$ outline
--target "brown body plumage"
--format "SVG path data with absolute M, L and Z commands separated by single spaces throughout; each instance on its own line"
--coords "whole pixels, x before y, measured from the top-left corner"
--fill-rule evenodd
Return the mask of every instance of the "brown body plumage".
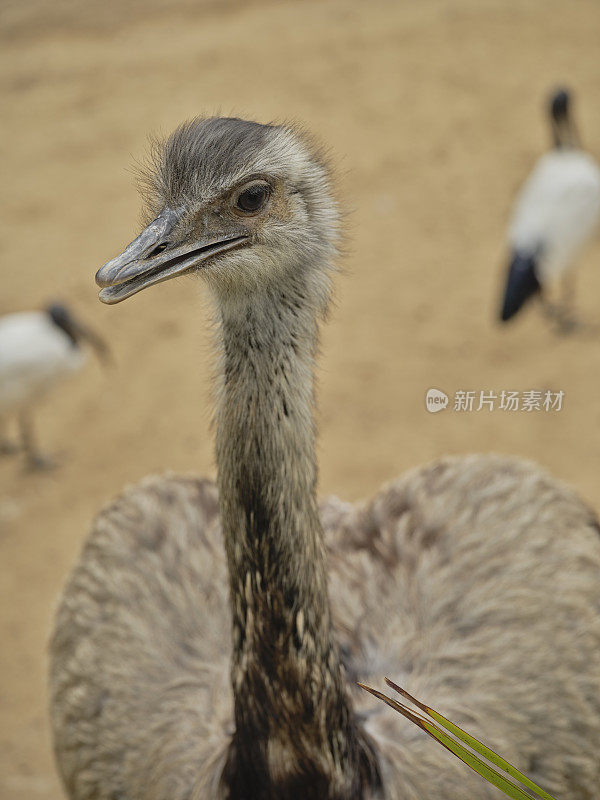
M 374 684 L 387 674 L 498 750 L 560 799 L 590 800 L 600 780 L 600 542 L 595 515 L 577 497 L 529 463 L 491 456 L 446 459 L 391 483 L 370 502 L 354 508 L 332 500 L 317 508 L 314 449 L 313 378 L 319 319 L 328 304 L 330 263 L 335 251 L 337 214 L 322 161 L 310 145 L 288 128 L 225 120 L 197 120 L 174 133 L 157 160 L 152 207 L 157 216 L 129 248 L 100 271 L 101 299 L 114 303 L 166 277 L 196 268 L 206 278 L 216 304 L 222 375 L 216 416 L 218 483 L 171 477 L 153 478 L 128 491 L 100 514 L 64 594 L 51 647 L 52 718 L 59 769 L 73 800 L 403 800 L 493 798 L 496 791 L 405 722 L 353 686 L 356 679 Z

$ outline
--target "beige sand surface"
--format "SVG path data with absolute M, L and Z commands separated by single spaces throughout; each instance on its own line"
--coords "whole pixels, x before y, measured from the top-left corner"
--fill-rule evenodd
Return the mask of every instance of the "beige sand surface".
M 94 363 L 46 403 L 38 416 L 39 433 L 47 449 L 64 452 L 64 467 L 51 474 L 25 475 L 18 459 L 0 461 L 0 800 L 42 800 L 61 797 L 50 753 L 45 690 L 46 646 L 53 606 L 95 511 L 124 485 L 154 471 L 213 473 L 209 391 L 210 351 L 202 289 L 183 279 L 149 291 L 114 309 L 98 303 L 92 273 L 136 233 L 139 203 L 128 166 L 143 153 L 148 132 L 167 132 L 183 118 L 206 112 L 246 115 L 260 120 L 301 119 L 331 147 L 339 170 L 340 195 L 348 208 L 349 252 L 338 286 L 337 307 L 325 333 L 321 377 L 321 488 L 352 499 L 366 495 L 391 476 L 443 453 L 494 450 L 536 459 L 598 506 L 600 456 L 599 337 L 555 338 L 532 310 L 503 331 L 494 324 L 504 252 L 505 221 L 514 191 L 548 141 L 541 100 L 558 81 L 577 88 L 579 124 L 589 148 L 600 154 L 600 4 L 595 0 L 470 0 L 275 2 L 188 2 L 4 0 L 0 62 L 3 107 L 0 313 L 36 307 L 52 297 L 63 298 L 108 337 L 117 365 L 105 373 Z M 426 413 L 423 394 L 430 385 L 447 390 L 564 390 L 566 404 L 562 413 Z M 578 296 L 583 314 L 600 322 L 600 248 L 597 244 L 583 257 Z

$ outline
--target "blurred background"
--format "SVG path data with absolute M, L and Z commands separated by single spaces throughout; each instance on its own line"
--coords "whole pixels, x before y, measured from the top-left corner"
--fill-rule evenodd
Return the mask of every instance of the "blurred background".
M 0 458 L 0 799 L 57 800 L 62 795 L 52 764 L 45 694 L 46 646 L 55 602 L 95 512 L 125 485 L 157 470 L 214 474 L 210 388 L 210 332 L 202 286 L 186 279 L 150 290 L 115 308 L 100 305 L 93 279 L 96 269 L 136 235 L 140 206 L 130 167 L 145 155 L 148 133 L 167 133 L 186 117 L 210 113 L 245 116 L 260 121 L 298 119 L 327 144 L 338 172 L 339 195 L 347 211 L 348 250 L 337 283 L 336 307 L 324 332 L 320 390 L 320 491 L 358 500 L 398 473 L 443 454 L 488 451 L 517 454 L 540 462 L 597 507 L 600 464 L 600 336 L 556 337 L 533 306 L 503 329 L 496 322 L 507 258 L 505 232 L 512 199 L 537 157 L 551 145 L 544 106 L 549 91 L 558 84 L 573 87 L 577 123 L 588 151 L 600 156 L 600 3 L 592 0 L 440 0 L 402 1 L 136 0 L 3 1 L 0 81 L 3 107 L 0 314 L 33 309 L 59 297 L 106 338 L 114 353 L 114 367 L 103 371 L 94 361 L 44 403 L 35 419 L 42 447 L 61 456 L 59 470 L 27 474 L 20 458 Z M 565 393 L 561 412 L 426 412 L 424 398 L 430 386 L 448 392 L 548 389 Z M 580 259 L 577 304 L 583 318 L 600 323 L 600 243 L 596 242 Z

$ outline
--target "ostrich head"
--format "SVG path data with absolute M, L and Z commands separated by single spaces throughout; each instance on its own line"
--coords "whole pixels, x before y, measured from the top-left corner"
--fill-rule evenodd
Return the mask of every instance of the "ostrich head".
M 318 304 L 324 305 L 328 296 L 328 269 L 336 250 L 338 214 L 331 192 L 328 171 L 318 150 L 304 135 L 287 126 L 264 125 L 233 118 L 194 119 L 178 128 L 155 152 L 152 167 L 144 179 L 151 222 L 121 254 L 104 265 L 96 275 L 102 302 L 115 304 L 152 285 L 193 271 L 203 276 L 221 302 L 242 301 L 259 293 L 267 294 L 283 282 L 300 282 Z

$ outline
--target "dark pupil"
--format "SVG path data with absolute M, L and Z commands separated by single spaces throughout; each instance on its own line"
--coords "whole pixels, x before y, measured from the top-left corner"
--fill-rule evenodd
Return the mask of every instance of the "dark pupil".
M 240 194 L 237 203 L 238 207 L 249 212 L 258 210 L 263 204 L 266 198 L 267 191 L 265 187 L 258 185 L 249 188 Z

